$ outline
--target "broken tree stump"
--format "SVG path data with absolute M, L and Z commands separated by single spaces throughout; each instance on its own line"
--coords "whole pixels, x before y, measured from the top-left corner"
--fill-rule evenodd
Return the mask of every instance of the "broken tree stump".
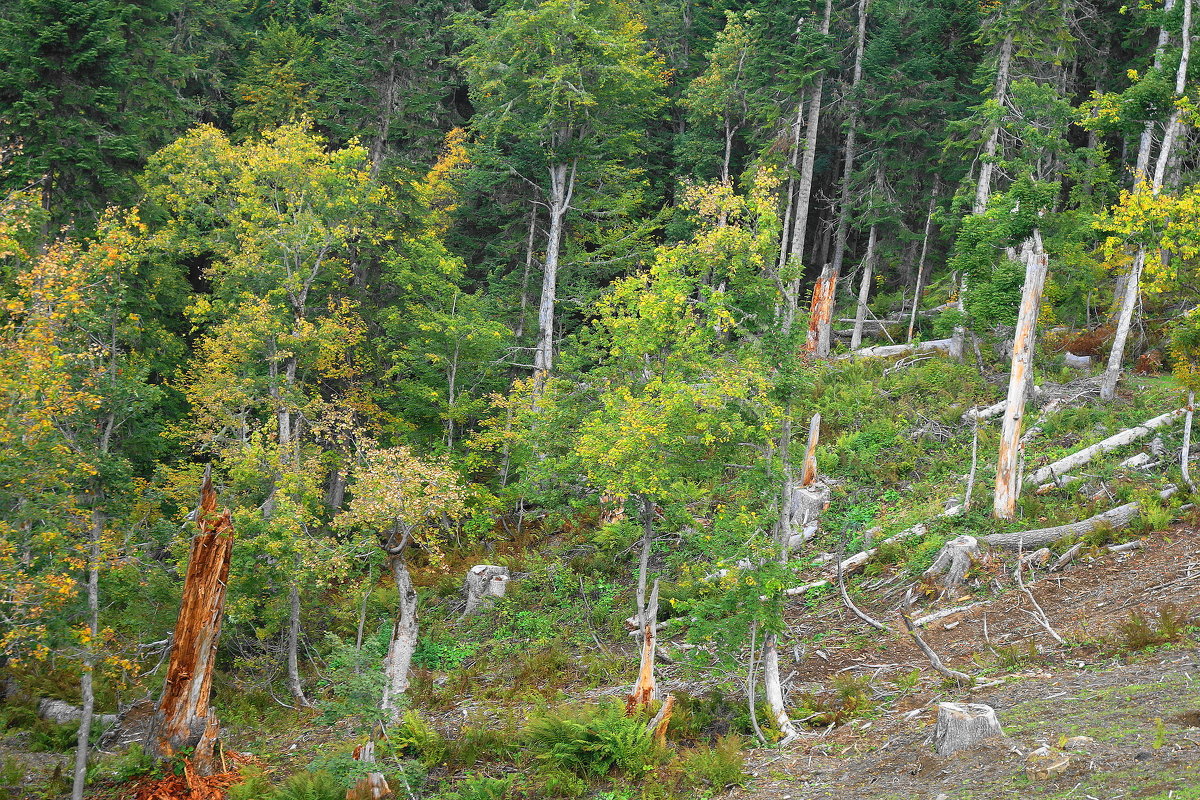
M 936 579 L 942 590 L 943 595 L 953 597 L 963 582 L 971 566 L 973 560 L 979 557 L 979 541 L 974 537 L 965 534 L 945 543 L 931 566 L 924 574 L 927 579 Z
M 475 565 L 467 572 L 464 582 L 464 590 L 466 601 L 464 616 L 470 616 L 484 609 L 497 599 L 505 596 L 507 584 L 511 577 L 508 567 L 489 565 Z
M 971 747 L 984 740 L 991 737 L 1004 735 L 994 709 L 984 704 L 939 703 L 934 735 L 934 744 L 938 755 L 947 756 L 957 751 Z
M 657 688 L 654 671 L 654 665 L 657 636 L 657 626 L 656 621 L 658 612 L 659 582 L 657 578 L 654 583 L 642 617 L 643 625 L 642 631 L 643 643 L 638 679 L 626 702 L 626 714 L 631 715 L 648 706 L 657 698 Z
M 369 772 L 357 781 L 355 785 L 347 791 L 346 800 L 384 800 L 395 797 L 384 775 L 380 772 Z M 356 747 L 353 753 L 353 759 L 367 765 L 376 763 L 375 752 L 375 740 L 369 740 L 363 744 Z
M 219 736 L 219 721 L 209 703 L 213 670 L 220 633 L 234 534 L 229 510 L 218 511 L 216 493 L 207 472 L 201 488 L 201 501 L 196 517 L 199 531 L 193 540 L 183 591 L 182 602 L 172 641 L 170 658 L 162 697 L 151 721 L 147 743 L 147 751 L 160 760 L 167 760 L 190 749 L 192 766 L 202 777 L 221 771 L 214 758 Z

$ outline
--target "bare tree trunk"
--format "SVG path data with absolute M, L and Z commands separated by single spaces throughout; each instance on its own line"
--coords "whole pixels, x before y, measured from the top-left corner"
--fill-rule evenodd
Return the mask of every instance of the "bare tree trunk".
M 811 202 L 816 145 L 820 119 L 825 75 L 823 70 L 817 77 L 811 96 L 805 135 L 805 147 L 797 196 L 794 206 L 795 212 L 791 232 L 789 259 L 792 274 L 785 276 L 781 332 L 786 336 L 790 334 L 797 313 L 803 268 L 802 264 Z M 829 33 L 832 10 L 832 0 L 826 0 L 822 29 L 824 36 Z
M 1014 340 L 1006 409 L 1003 420 L 994 497 L 994 515 L 1000 519 L 1012 519 L 1015 514 L 1015 505 L 1020 489 L 1020 481 L 1018 473 L 1021 451 L 1020 438 L 1036 340 L 1036 326 L 1048 265 L 1039 230 L 1035 229 L 1030 239 L 1021 250 L 1025 265 L 1025 280 Z
M 182 602 L 172 641 L 170 658 L 162 697 L 152 720 L 148 737 L 148 750 L 158 759 L 167 760 L 191 747 L 195 771 L 201 775 L 213 774 L 217 766 L 214 757 L 219 734 L 219 723 L 209 704 L 214 663 L 220 632 L 234 536 L 229 510 L 217 512 L 217 497 L 207 474 L 201 489 L 201 503 L 196 516 L 200 532 L 194 537 L 183 590 Z
M 1134 179 L 1135 184 L 1140 181 L 1147 180 L 1149 176 L 1149 165 L 1155 125 L 1153 121 L 1147 121 L 1143 128 L 1140 138 L 1139 147 L 1135 164 Z M 1157 71 L 1161 69 L 1164 52 L 1170 36 L 1169 30 L 1164 26 L 1160 26 L 1153 64 L 1153 69 Z M 1173 9 L 1175 0 L 1165 0 L 1163 8 L 1163 14 L 1168 16 Z
M 538 321 L 538 336 L 534 364 L 535 393 L 539 393 L 552 368 L 554 337 L 554 309 L 559 261 L 564 232 L 564 220 L 572 199 L 576 171 L 575 164 L 557 163 L 550 166 L 549 227 Z
M 1001 128 L 1001 121 L 997 120 L 992 126 L 982 154 L 972 213 L 981 215 L 986 209 L 990 197 Z M 1013 35 L 1010 31 L 1002 42 L 998 60 L 996 80 L 994 86 L 993 100 L 1003 114 L 1006 105 L 1014 43 Z
M 878 224 L 872 224 L 869 234 L 867 252 L 864 260 L 856 308 L 855 320 L 852 332 L 850 347 L 851 352 L 860 349 L 863 325 L 866 315 L 869 295 L 874 275 L 874 266 L 877 238 Z
M 300 615 L 301 609 L 299 586 L 294 580 L 289 589 L 289 607 L 288 628 L 286 640 L 287 660 L 287 683 L 289 691 L 297 708 L 307 707 L 311 705 L 304 693 L 303 686 L 299 670 L 299 648 L 301 621 Z M 294 558 L 295 570 L 299 570 L 300 558 L 298 554 Z
M 855 92 L 861 80 L 868 6 L 869 0 L 859 0 L 855 53 L 850 92 L 852 99 L 843 148 L 842 180 L 835 232 L 834 252 L 831 264 L 824 269 L 821 276 L 830 284 L 821 297 L 822 306 L 818 307 L 815 295 L 812 305 L 812 316 L 820 317 L 812 350 L 818 357 L 828 357 L 831 347 L 832 312 L 835 304 L 836 290 L 848 243 L 851 187 L 857 151 L 858 104 Z
M 773 634 L 767 634 L 764 638 L 763 664 L 764 670 L 764 691 L 767 702 L 777 726 L 784 738 L 778 743 L 782 746 L 795 740 L 799 735 L 787 712 L 780 677 L 777 636 Z
M 796 179 L 794 174 L 788 177 L 786 188 L 787 196 L 780 239 L 780 252 L 776 272 L 783 270 L 786 266 L 788 259 L 788 249 L 791 242 L 791 227 L 793 223 L 796 197 Z M 801 133 L 803 129 L 804 110 L 807 104 L 809 90 L 805 88 L 797 105 L 795 122 L 792 127 L 792 142 L 790 164 L 792 173 L 796 173 L 799 167 L 801 152 Z
M 938 191 L 936 185 L 930 200 L 930 205 L 924 230 L 920 254 L 916 269 L 916 276 L 913 299 L 906 341 L 911 343 L 915 327 L 915 323 L 919 310 L 929 243 L 931 236 L 935 208 Z
M 643 496 L 643 532 L 636 599 L 638 607 L 638 623 L 642 633 L 643 645 L 638 680 L 627 701 L 627 711 L 631 712 L 652 702 L 656 697 L 656 688 L 653 665 L 656 642 L 657 606 L 658 602 L 658 580 L 655 581 L 649 600 L 646 595 L 650 556 L 654 538 L 653 531 L 654 503 L 648 496 Z
M 538 206 L 535 196 L 531 211 L 527 237 L 524 268 L 522 278 L 520 297 L 520 310 L 514 331 L 514 337 L 519 343 L 524 334 L 525 320 L 526 311 L 529 303 L 529 295 L 528 291 L 530 274 L 534 260 L 534 250 L 537 226 Z
M 392 638 L 383 665 L 385 679 L 381 710 L 391 722 L 398 722 L 404 709 L 401 700 L 409 685 L 409 670 L 418 639 L 417 595 L 403 553 L 403 544 L 396 553 L 389 551 L 389 564 L 398 593 L 398 603 Z
M 99 499 L 98 492 L 93 495 L 92 504 L 87 580 L 88 633 L 89 637 L 86 647 L 86 653 L 80 679 L 82 709 L 77 737 L 71 800 L 83 800 L 86 777 L 90 734 L 94 716 L 95 698 L 93 680 L 97 659 L 95 648 L 99 637 L 98 573 L 101 554 L 101 541 L 104 524 L 104 515 L 97 506 Z
M 1181 467 L 1182 477 L 1192 493 L 1196 493 L 1196 487 L 1190 475 L 1190 451 L 1192 427 L 1194 410 L 1194 391 L 1189 390 L 1187 403 L 1181 454 Z

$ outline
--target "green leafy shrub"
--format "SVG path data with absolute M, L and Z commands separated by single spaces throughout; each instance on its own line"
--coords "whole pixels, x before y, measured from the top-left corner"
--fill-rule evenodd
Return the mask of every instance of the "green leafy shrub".
M 23 795 L 23 786 L 25 775 L 25 768 L 19 760 L 5 758 L 0 761 L 0 798 L 7 800 L 16 800 Z
M 719 737 L 714 745 L 695 748 L 684 753 L 680 758 L 682 770 L 694 783 L 705 785 L 719 791 L 731 786 L 739 785 L 745 780 L 743 745 L 743 739 L 735 734 Z
M 477 775 L 468 775 L 451 791 L 438 794 L 438 800 L 505 800 L 515 780 L 512 776 L 501 778 Z
M 615 769 L 632 776 L 640 776 L 659 757 L 651 733 L 642 717 L 626 717 L 620 704 L 612 704 L 567 708 L 545 714 L 531 722 L 525 734 L 529 749 L 535 758 L 554 768 L 575 773 L 580 776 L 606 776 Z
M 413 711 L 407 711 L 403 716 L 401 723 L 391 731 L 390 739 L 397 753 L 412 757 L 429 766 L 443 762 L 448 754 L 448 743 L 437 731 Z
M 156 766 L 155 759 L 144 751 L 143 747 L 138 743 L 134 743 L 125 752 L 111 755 L 102 755 L 89 767 L 87 779 L 89 783 L 101 778 L 122 782 L 153 772 Z
M 801 693 L 800 698 L 801 711 L 798 716 L 805 724 L 818 727 L 841 723 L 874 707 L 874 703 L 872 689 L 868 678 L 849 675 L 841 675 L 833 678 L 831 689 Z
M 479 763 L 508 760 L 513 757 L 518 749 L 516 734 L 511 728 L 507 728 L 481 725 L 464 728 L 459 739 L 447 742 L 448 751 L 446 759 L 449 764 L 462 768 L 468 768 Z
M 357 715 L 372 719 L 376 716 L 382 696 L 384 677 L 378 666 L 386 654 L 390 635 L 390 630 L 382 628 L 374 636 L 366 637 L 360 650 L 356 651 L 353 643 L 344 641 L 332 633 L 326 635 L 325 644 L 328 649 L 327 664 L 321 686 L 322 696 L 317 704 L 322 714 L 322 723 L 331 724 L 338 720 Z
M 59 725 L 40 719 L 32 726 L 29 749 L 34 752 L 66 752 L 76 747 L 79 728 L 79 723 L 75 722 Z
M 1122 637 L 1124 646 L 1133 651 L 1156 645 L 1175 641 L 1183 635 L 1188 619 L 1187 613 L 1171 603 L 1164 603 L 1159 609 L 1156 619 L 1149 618 L 1140 610 L 1131 611 L 1130 619 L 1121 624 L 1118 629 Z

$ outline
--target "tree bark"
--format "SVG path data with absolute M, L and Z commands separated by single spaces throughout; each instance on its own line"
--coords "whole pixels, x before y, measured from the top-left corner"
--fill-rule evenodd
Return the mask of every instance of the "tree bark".
M 1196 493 L 1196 487 L 1190 475 L 1190 449 L 1194 408 L 1194 391 L 1189 390 L 1186 411 L 1181 457 L 1181 471 L 1183 479 L 1192 493 Z
M 1022 249 L 1022 258 L 1025 263 L 1025 280 L 1014 340 L 1006 409 L 1003 419 L 998 461 L 993 513 L 999 519 L 1013 519 L 1020 488 L 1018 473 L 1022 451 L 1020 440 L 1036 339 L 1036 327 L 1048 266 L 1039 230 L 1035 229 L 1030 239 Z
M 397 613 L 392 636 L 384 663 L 385 681 L 381 709 L 385 716 L 393 723 L 399 722 L 403 711 L 401 700 L 409 685 L 409 670 L 418 639 L 417 594 L 413 585 L 401 544 L 396 553 L 389 552 L 389 564 L 398 593 Z
M 780 676 L 777 638 L 776 634 L 767 634 L 764 638 L 763 656 L 764 678 L 764 692 L 769 708 L 779 730 L 784 735 L 779 745 L 784 746 L 795 740 L 799 735 L 787 712 Z
M 657 697 L 657 688 L 654 671 L 657 631 L 657 622 L 659 587 L 659 581 L 655 578 L 648 602 L 641 608 L 640 619 L 642 638 L 642 647 L 638 678 L 626 702 L 626 713 L 630 715 L 649 706 Z
M 982 155 L 973 205 L 972 214 L 982 214 L 986 209 L 990 197 L 996 157 L 999 149 L 999 137 L 1002 126 L 1002 120 L 998 120 L 991 127 Z M 998 60 L 996 81 L 994 85 L 993 100 L 1000 109 L 1002 116 L 1006 103 L 1014 45 L 1013 33 L 1009 32 L 1002 42 Z
M 804 248 L 811 202 L 815 156 L 823 95 L 825 73 L 823 69 L 817 77 L 810 100 L 805 135 L 805 147 L 797 196 L 794 206 L 795 215 L 792 225 L 789 258 L 792 274 L 785 276 L 781 331 L 786 336 L 790 334 L 798 309 L 800 286 L 802 278 Z M 821 33 L 828 36 L 832 11 L 832 0 L 826 0 Z
M 878 225 L 872 224 L 869 235 L 867 251 L 864 261 L 857 301 L 855 318 L 850 345 L 851 352 L 859 349 L 861 344 L 863 324 L 866 314 L 869 295 L 873 278 Z
M 988 738 L 1004 735 L 993 707 L 981 704 L 940 703 L 934 735 L 934 745 L 939 756 L 948 756 L 960 750 L 971 747 Z
M 915 323 L 919 310 L 929 243 L 932 231 L 934 210 L 936 209 L 937 185 L 931 197 L 922 241 L 920 254 L 917 265 L 914 293 L 906 341 L 911 343 L 914 333 Z
M 287 682 L 289 691 L 297 708 L 307 707 L 311 705 L 305 695 L 299 669 L 299 649 L 301 622 L 301 608 L 299 586 L 294 581 L 289 588 L 289 605 L 288 628 L 286 641 L 287 659 Z M 298 572 L 300 559 L 298 553 L 294 558 L 295 566 Z
M 168 760 L 187 748 L 192 748 L 192 760 L 197 773 L 205 776 L 216 771 L 214 756 L 219 734 L 219 722 L 209 703 L 214 663 L 219 638 L 234 536 L 229 510 L 217 512 L 217 497 L 207 474 L 201 488 L 201 502 L 197 514 L 199 532 L 194 538 L 183 590 L 182 602 L 172 641 L 171 652 L 163 693 L 151 723 L 147 750 L 160 760 Z
M 539 393 L 549 375 L 553 362 L 554 326 L 554 308 L 556 296 L 557 275 L 564 232 L 564 220 L 572 199 L 576 170 L 575 163 L 555 163 L 549 167 L 550 186 L 549 197 L 549 226 L 538 320 L 538 338 L 535 352 L 534 369 L 535 393 Z
M 818 306 L 818 299 L 814 291 L 811 317 L 819 318 L 816 327 L 810 323 L 809 350 L 819 357 L 828 357 L 832 344 L 832 316 L 836 298 L 836 291 L 848 244 L 851 191 L 854 166 L 857 154 L 858 102 L 855 94 L 862 76 L 862 66 L 865 43 L 865 32 L 869 0 L 859 0 L 854 63 L 850 90 L 851 102 L 843 148 L 842 178 L 834 238 L 834 250 L 831 263 L 822 268 L 822 279 L 829 285 L 823 291 Z
M 89 551 L 86 590 L 87 597 L 89 641 L 86 645 L 86 653 L 80 679 L 81 695 L 81 706 L 80 723 L 77 736 L 71 800 L 83 800 L 86 777 L 90 734 L 94 716 L 95 698 L 93 680 L 97 659 L 96 649 L 99 636 L 98 578 L 104 520 L 104 515 L 97 506 L 99 499 L 97 491 L 92 498 L 91 526 L 89 536 Z

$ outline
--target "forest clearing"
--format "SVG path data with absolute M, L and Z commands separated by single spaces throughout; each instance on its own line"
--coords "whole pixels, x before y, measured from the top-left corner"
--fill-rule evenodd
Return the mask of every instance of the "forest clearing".
M 617 800 L 883 798 L 1200 799 L 1200 566 L 1193 408 L 1200 383 L 1200 151 L 1194 0 L 796 0 L 453 0 L 14 0 L 0 5 L 0 800 Z

